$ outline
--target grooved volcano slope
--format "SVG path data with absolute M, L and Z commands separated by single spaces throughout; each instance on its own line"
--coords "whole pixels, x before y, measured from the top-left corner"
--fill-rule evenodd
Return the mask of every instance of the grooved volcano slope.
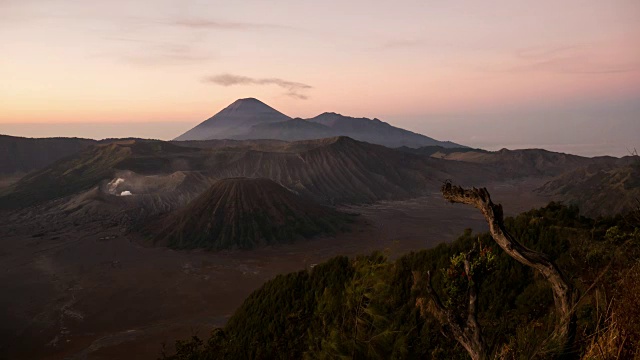
M 226 166 L 216 169 L 217 176 L 223 178 L 242 176 L 269 178 L 301 194 L 311 197 L 321 203 L 359 203 L 390 199 L 408 198 L 429 187 L 437 188 L 439 179 L 445 179 L 449 176 L 435 167 L 438 160 L 419 157 L 411 154 L 402 153 L 382 146 L 359 142 L 345 137 L 323 139 L 290 143 L 305 150 L 288 153 L 272 153 L 256 151 L 248 151 Z
M 323 233 L 334 233 L 344 227 L 348 216 L 331 209 L 303 199 L 273 181 L 266 179 L 231 178 L 218 181 L 208 190 L 193 201 L 188 206 L 164 221 L 165 226 L 156 238 L 156 242 L 166 243 L 172 248 L 197 248 L 218 249 L 237 248 L 248 249 L 256 246 L 287 242 L 300 238 L 306 238 Z

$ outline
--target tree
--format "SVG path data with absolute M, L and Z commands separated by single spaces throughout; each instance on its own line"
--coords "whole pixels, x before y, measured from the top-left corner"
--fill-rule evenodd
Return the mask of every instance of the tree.
M 455 338 L 467 351 L 473 360 L 482 360 L 487 359 L 489 355 L 488 348 L 478 321 L 478 283 L 488 271 L 494 258 L 489 249 L 481 246 L 478 252 L 476 243 L 474 248 L 466 253 L 461 253 L 451 258 L 450 267 L 444 271 L 446 300 L 442 301 L 433 288 L 431 281 L 431 274 L 427 271 L 426 284 L 422 284 L 423 278 L 419 272 L 413 271 L 413 289 L 425 288 L 433 301 L 430 307 L 425 297 L 418 297 L 415 303 L 423 317 L 429 312 L 442 324 L 446 324 Z M 462 316 L 458 315 L 463 313 L 466 307 L 466 314 Z
M 482 212 L 488 224 L 492 238 L 508 255 L 519 262 L 536 270 L 543 275 L 552 288 L 557 318 L 551 340 L 558 345 L 563 353 L 569 349 L 575 336 L 575 324 L 574 301 L 572 295 L 572 288 L 564 275 L 548 255 L 529 249 L 517 241 L 506 229 L 504 223 L 502 206 L 491 201 L 490 194 L 485 188 L 479 189 L 465 189 L 447 182 L 443 186 L 441 190 L 444 198 L 452 203 L 459 203 L 474 206 Z M 431 276 L 428 272 L 426 278 L 428 292 L 431 294 L 432 306 L 423 298 L 418 298 L 415 305 L 424 313 L 429 312 L 442 324 L 448 326 L 455 339 L 466 349 L 473 360 L 487 359 L 488 355 L 487 345 L 482 336 L 482 330 L 477 320 L 477 301 L 478 297 L 477 288 L 472 278 L 469 277 L 467 314 L 465 320 L 460 322 L 453 309 L 445 307 L 431 286 Z M 475 249 L 466 254 L 463 262 L 466 274 L 471 276 L 471 262 Z M 414 284 L 419 285 L 421 274 L 414 272 Z

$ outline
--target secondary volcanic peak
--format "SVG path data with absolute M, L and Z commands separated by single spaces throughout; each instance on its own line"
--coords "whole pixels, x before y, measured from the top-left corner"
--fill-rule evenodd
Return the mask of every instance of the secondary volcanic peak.
M 163 221 L 164 227 L 155 240 L 176 248 L 191 248 L 224 249 L 234 248 L 247 249 L 257 246 L 292 241 L 301 238 L 308 238 L 320 234 L 332 234 L 344 228 L 350 216 L 302 198 L 269 179 L 229 178 L 220 180 L 178 213 L 171 215 Z

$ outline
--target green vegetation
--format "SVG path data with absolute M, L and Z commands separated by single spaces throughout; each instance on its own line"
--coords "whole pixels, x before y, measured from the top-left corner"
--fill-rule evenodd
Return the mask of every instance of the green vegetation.
M 306 271 L 278 276 L 251 295 L 230 319 L 224 329 L 216 329 L 206 341 L 195 337 L 177 342 L 174 355 L 165 357 L 171 359 L 334 359 L 339 358 L 370 359 L 467 359 L 469 354 L 448 333 L 441 323 L 427 313 L 421 315 L 415 300 L 430 297 L 422 288 L 414 286 L 413 273 L 431 271 L 433 287 L 448 308 L 464 307 L 466 281 L 457 281 L 455 275 L 463 275 L 462 255 L 481 243 L 470 278 L 478 289 L 478 319 L 493 356 L 502 359 L 544 359 L 562 356 L 570 358 L 634 359 L 640 340 L 640 215 L 636 212 L 624 216 L 590 219 L 580 216 L 576 207 L 552 203 L 545 207 L 506 219 L 505 224 L 512 235 L 529 248 L 548 254 L 568 277 L 576 292 L 576 336 L 568 353 L 562 354 L 548 339 L 554 327 L 553 296 L 548 284 L 537 272 L 515 261 L 501 250 L 487 233 L 475 234 L 468 230 L 454 242 L 404 256 L 391 263 L 381 252 L 352 259 L 337 257 Z

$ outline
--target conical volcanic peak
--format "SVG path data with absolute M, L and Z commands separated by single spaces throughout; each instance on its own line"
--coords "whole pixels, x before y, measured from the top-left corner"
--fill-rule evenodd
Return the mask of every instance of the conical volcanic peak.
M 268 111 L 279 112 L 258 99 L 254 98 L 242 98 L 244 99 L 239 99 L 235 101 L 226 108 L 225 109 L 235 110 L 250 111 Z
M 240 137 L 244 134 L 248 133 L 254 125 L 286 121 L 292 119 L 255 98 L 247 98 L 237 100 L 210 118 L 175 139 L 180 141 L 185 140 L 230 139 Z
M 266 179 L 230 178 L 218 181 L 208 190 L 193 201 L 185 208 L 164 221 L 164 228 L 156 238 L 157 242 L 163 243 L 175 248 L 196 248 L 219 249 L 237 248 L 248 249 L 256 246 L 286 242 L 325 233 L 334 233 L 342 228 L 348 220 L 347 216 L 336 211 L 301 198 L 273 181 Z
M 212 122 L 212 125 L 225 125 L 241 127 L 244 126 L 252 126 L 258 124 L 285 121 L 290 119 L 290 118 L 260 101 L 253 98 L 239 99 L 202 124 Z

